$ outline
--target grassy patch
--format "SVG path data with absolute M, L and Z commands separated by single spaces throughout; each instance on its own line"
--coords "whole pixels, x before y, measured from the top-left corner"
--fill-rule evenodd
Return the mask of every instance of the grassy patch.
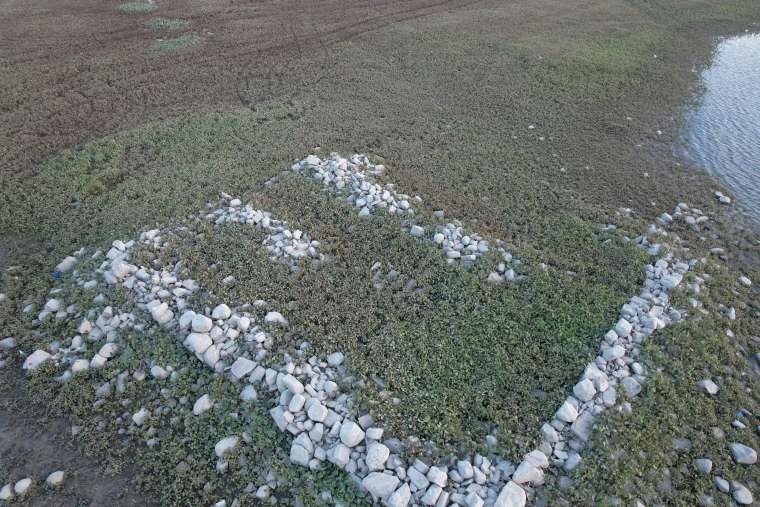
M 155 43 L 150 46 L 150 50 L 156 52 L 168 52 L 175 51 L 198 44 L 204 39 L 196 34 L 186 34 L 179 37 L 166 39 L 157 40 Z
M 124 13 L 146 13 L 154 11 L 158 8 L 155 4 L 144 2 L 128 2 L 123 4 L 119 5 L 118 10 Z
M 190 22 L 182 19 L 172 19 L 160 17 L 148 19 L 144 24 L 147 27 L 154 30 L 177 30 L 189 28 Z

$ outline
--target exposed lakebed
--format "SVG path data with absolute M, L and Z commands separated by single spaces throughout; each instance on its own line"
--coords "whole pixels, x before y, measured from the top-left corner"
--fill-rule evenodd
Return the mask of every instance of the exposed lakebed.
M 680 146 L 683 157 L 691 162 L 704 168 L 736 195 L 738 205 L 756 220 L 760 221 L 760 34 L 749 34 L 722 40 L 717 46 L 712 64 L 702 72 L 703 94 L 694 108 L 688 112 Z

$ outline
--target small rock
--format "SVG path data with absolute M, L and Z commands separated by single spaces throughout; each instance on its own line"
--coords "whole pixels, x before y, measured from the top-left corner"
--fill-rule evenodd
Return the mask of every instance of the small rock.
M 220 458 L 224 458 L 228 454 L 236 447 L 239 441 L 239 437 L 235 436 L 230 436 L 222 439 L 216 443 L 214 449 L 216 456 Z
M 387 499 L 385 503 L 387 507 L 407 507 L 410 501 L 411 497 L 411 491 L 409 485 L 405 483 L 399 488 Z
M 526 505 L 527 497 L 526 493 L 519 485 L 512 481 L 509 481 L 504 487 L 494 503 L 494 507 L 523 507 Z
M 712 469 L 713 464 L 711 460 L 706 458 L 695 459 L 694 464 L 695 468 L 701 473 L 708 476 Z
M 367 453 L 365 457 L 365 463 L 370 471 L 383 470 L 390 453 L 390 451 L 388 447 L 381 443 L 374 443 L 367 449 Z
M 266 314 L 264 319 L 266 323 L 275 324 L 280 324 L 286 326 L 288 325 L 288 320 L 280 313 L 275 311 L 271 311 Z
M 65 471 L 58 470 L 60 471 L 55 471 L 48 475 L 46 479 L 46 484 L 51 487 L 56 487 L 60 486 L 63 482 L 65 474 Z
M 33 371 L 40 367 L 41 365 L 52 358 L 52 357 L 48 352 L 38 349 L 26 358 L 22 366 L 22 369 L 30 371 Z
M 13 494 L 13 490 L 11 484 L 7 484 L 0 488 L 0 501 L 8 501 L 12 499 L 14 495 Z
M 351 421 L 345 420 L 341 426 L 340 433 L 340 439 L 347 447 L 354 447 L 360 443 L 364 437 L 364 432 L 359 425 Z
M 327 358 L 328 365 L 332 367 L 336 367 L 342 364 L 344 360 L 344 354 L 340 352 L 337 352 L 330 354 Z
M 400 481 L 395 475 L 386 474 L 379 472 L 372 472 L 365 477 L 362 481 L 362 487 L 366 490 L 375 498 L 383 499 L 391 495 L 398 486 Z
M 212 408 L 213 402 L 210 398 L 208 394 L 204 394 L 196 400 L 193 407 L 193 411 L 194 415 L 198 416 L 202 414 Z
M 697 386 L 702 389 L 706 392 L 711 395 L 715 395 L 719 391 L 719 387 L 710 379 L 703 379 L 697 383 Z
M 749 505 L 753 503 L 753 496 L 751 492 L 743 485 L 733 480 L 731 484 L 732 490 L 732 495 L 734 499 L 738 504 L 743 505 Z
M 213 309 L 212 314 L 212 318 L 215 320 L 224 320 L 228 319 L 231 315 L 231 309 L 225 304 L 221 304 Z
M 757 463 L 757 452 L 753 449 L 747 446 L 737 442 L 733 442 L 735 443 L 730 444 L 730 449 L 733 457 L 736 462 L 740 464 L 747 464 L 749 465 Z
M 208 333 L 212 329 L 213 325 L 213 321 L 209 318 L 201 314 L 196 314 L 193 318 L 191 323 L 192 331 L 196 333 Z
M 15 483 L 14 487 L 14 491 L 16 495 L 20 496 L 24 496 L 30 489 L 32 485 L 32 478 L 25 478 Z

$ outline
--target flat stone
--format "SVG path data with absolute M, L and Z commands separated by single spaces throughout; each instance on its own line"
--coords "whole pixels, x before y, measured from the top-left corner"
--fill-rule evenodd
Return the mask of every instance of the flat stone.
M 723 478 L 719 476 L 718 476 L 714 478 L 714 482 L 718 490 L 725 493 L 729 492 L 730 488 L 730 483 L 726 480 Z
M 697 387 L 698 387 L 706 392 L 711 395 L 717 394 L 720 388 L 710 379 L 705 379 L 697 382 Z
M 307 411 L 307 414 L 310 420 L 317 422 L 322 422 L 326 419 L 329 412 L 327 408 L 321 403 L 315 401 L 311 403 Z
M 427 472 L 426 477 L 431 483 L 436 484 L 442 487 L 445 487 L 447 482 L 447 475 L 446 471 L 439 468 L 435 466 L 431 466 Z
M 420 500 L 422 504 L 431 506 L 435 505 L 442 492 L 442 488 L 436 484 L 431 484 L 427 490 Z
M 457 462 L 457 470 L 463 480 L 469 479 L 473 477 L 473 468 L 471 462 L 467 460 L 461 460 Z
M 749 465 L 757 463 L 757 452 L 753 449 L 743 444 L 736 442 L 730 444 L 730 448 L 733 458 L 736 462 L 736 463 Z
M 143 408 L 142 407 L 139 411 L 132 415 L 132 421 L 133 421 L 135 425 L 140 426 L 143 424 L 148 415 L 147 409 Z
M 291 447 L 290 454 L 290 461 L 295 464 L 303 466 L 308 466 L 311 456 L 309 452 L 303 447 L 299 445 L 294 442 Z
M 12 499 L 14 497 L 12 485 L 11 484 L 7 484 L 0 488 L 0 501 L 8 501 Z
M 240 399 L 247 402 L 257 400 L 258 396 L 257 392 L 253 385 L 247 384 L 243 389 L 240 394 Z
M 71 256 L 67 256 L 56 266 L 55 270 L 61 273 L 65 273 L 71 270 L 77 262 L 77 258 Z
M 386 474 L 379 472 L 372 472 L 365 477 L 362 481 L 362 487 L 370 493 L 374 498 L 383 499 L 391 495 L 398 486 L 400 482 L 398 478 L 394 475 Z
M 238 357 L 232 365 L 230 371 L 233 376 L 239 380 L 247 375 L 256 367 L 256 363 L 244 357 Z
M 527 500 L 527 496 L 525 491 L 519 485 L 512 481 L 509 481 L 502 489 L 499 495 L 494 503 L 494 507 L 525 507 Z
M 621 382 L 622 386 L 627 397 L 632 398 L 636 396 L 641 392 L 642 388 L 641 384 L 631 377 L 624 377 Z
M 208 334 L 200 333 L 196 333 L 194 332 L 189 334 L 184 341 L 184 345 L 190 350 L 199 355 L 203 354 L 213 343 L 211 338 Z

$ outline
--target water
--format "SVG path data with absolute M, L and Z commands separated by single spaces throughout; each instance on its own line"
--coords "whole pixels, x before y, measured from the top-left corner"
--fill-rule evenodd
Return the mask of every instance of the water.
M 712 65 L 701 73 L 704 92 L 696 107 L 688 113 L 681 144 L 682 154 L 686 159 L 705 169 L 736 195 L 738 205 L 756 220 L 760 220 L 760 34 L 752 34 L 722 40 L 717 46 Z

